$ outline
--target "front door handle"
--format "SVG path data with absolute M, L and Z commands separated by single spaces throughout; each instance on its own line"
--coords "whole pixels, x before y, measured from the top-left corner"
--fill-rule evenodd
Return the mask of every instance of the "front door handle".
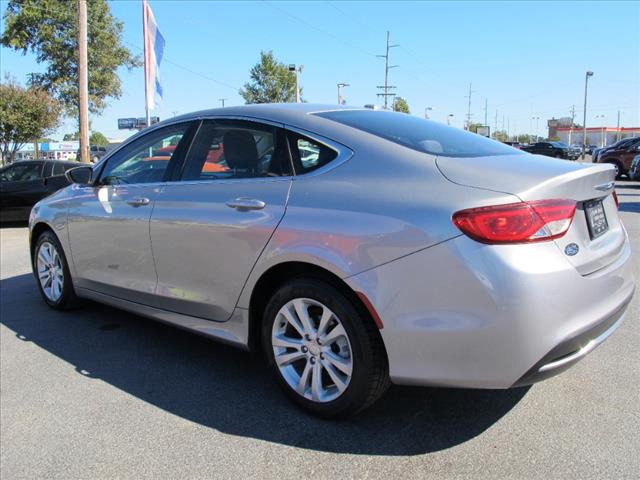
M 128 204 L 134 207 L 146 206 L 150 203 L 150 199 L 143 197 L 135 197 L 127 201 L 127 205 Z
M 227 201 L 226 204 L 228 207 L 233 208 L 239 211 L 259 210 L 263 209 L 267 205 L 263 201 L 255 199 L 241 197 L 236 199 Z

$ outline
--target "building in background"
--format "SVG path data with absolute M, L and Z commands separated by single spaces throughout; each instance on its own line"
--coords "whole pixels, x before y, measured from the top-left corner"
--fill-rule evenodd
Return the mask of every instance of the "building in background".
M 79 147 L 79 141 L 68 141 L 66 142 L 47 142 L 38 144 L 39 154 L 39 158 L 53 160 L 75 160 Z M 27 143 L 16 153 L 16 161 L 29 160 L 34 160 L 35 148 L 34 143 Z
M 558 119 L 554 118 L 547 120 L 548 130 L 548 138 L 551 139 L 559 138 L 558 131 L 559 128 L 566 128 L 570 129 L 573 128 L 573 131 L 580 127 L 573 123 L 572 117 L 563 117 Z M 572 138 L 571 143 L 574 143 Z
M 591 127 L 586 129 L 587 145 L 595 145 L 599 147 L 610 145 L 621 139 L 631 137 L 640 136 L 640 127 L 623 128 L 609 127 L 604 126 L 602 127 Z M 555 127 L 554 136 L 564 143 L 581 145 L 583 142 L 583 128 L 575 125 L 573 129 L 569 126 Z M 571 131 L 571 140 L 568 139 Z M 551 137 L 551 126 L 550 128 L 550 139 Z

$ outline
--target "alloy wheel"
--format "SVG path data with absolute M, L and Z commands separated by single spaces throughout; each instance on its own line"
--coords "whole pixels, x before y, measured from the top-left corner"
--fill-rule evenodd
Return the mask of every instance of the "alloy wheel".
M 336 399 L 346 391 L 353 373 L 353 361 L 352 350 L 348 335 L 340 319 L 326 306 L 320 302 L 307 298 L 296 298 L 283 305 L 278 312 L 272 330 L 271 340 L 276 365 L 280 373 L 290 387 L 301 396 L 315 402 L 325 403 Z
M 52 243 L 45 241 L 39 247 L 36 259 L 37 273 L 39 281 L 46 298 L 53 302 L 57 302 L 61 298 L 64 284 L 64 272 L 60 255 L 55 247 Z

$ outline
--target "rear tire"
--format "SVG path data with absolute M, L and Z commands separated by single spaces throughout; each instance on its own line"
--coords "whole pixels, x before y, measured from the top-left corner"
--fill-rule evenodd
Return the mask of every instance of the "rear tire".
M 49 307 L 58 310 L 68 310 L 77 306 L 79 302 L 74 290 L 72 280 L 63 248 L 54 233 L 48 230 L 41 233 L 36 242 L 32 262 L 32 268 L 40 294 Z
M 338 289 L 325 281 L 314 279 L 295 279 L 281 286 L 272 297 L 266 308 L 262 325 L 262 342 L 264 353 L 278 383 L 290 400 L 310 413 L 326 418 L 342 418 L 350 416 L 368 407 L 381 397 L 390 385 L 386 353 L 379 334 L 373 322 Z

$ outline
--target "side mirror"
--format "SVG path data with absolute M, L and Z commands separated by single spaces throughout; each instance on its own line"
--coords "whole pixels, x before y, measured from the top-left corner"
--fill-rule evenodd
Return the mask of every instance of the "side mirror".
M 65 176 L 68 181 L 75 184 L 86 185 L 90 183 L 92 179 L 93 172 L 93 168 L 89 166 L 78 166 L 80 167 L 75 167 L 65 172 Z

